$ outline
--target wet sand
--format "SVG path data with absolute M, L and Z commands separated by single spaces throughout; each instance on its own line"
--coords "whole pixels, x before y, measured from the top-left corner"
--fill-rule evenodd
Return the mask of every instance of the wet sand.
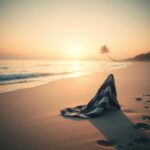
M 93 75 L 89 75 L 76 78 L 61 80 L 37 87 L 0 94 L 0 116 L 1 120 L 0 127 L 0 149 L 3 150 L 75 150 L 103 150 L 107 149 L 118 150 L 128 150 L 132 149 L 141 150 L 149 150 L 150 148 L 150 107 L 149 99 L 150 101 L 150 68 L 149 70 L 150 63 L 133 63 L 133 64 L 125 68 L 102 73 L 97 73 Z M 118 96 L 118 100 L 121 106 L 121 111 L 116 111 L 106 112 L 97 118 L 91 119 L 83 119 L 85 120 L 77 119 L 65 118 L 60 115 L 60 110 L 67 107 L 85 104 L 92 98 L 109 73 L 113 73 L 115 78 Z

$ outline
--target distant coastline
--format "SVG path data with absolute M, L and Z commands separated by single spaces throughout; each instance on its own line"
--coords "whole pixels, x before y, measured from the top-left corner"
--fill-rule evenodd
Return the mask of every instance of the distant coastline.
M 149 52 L 137 55 L 131 58 L 126 59 L 123 61 L 142 61 L 147 62 L 145 61 L 150 61 L 150 50 Z

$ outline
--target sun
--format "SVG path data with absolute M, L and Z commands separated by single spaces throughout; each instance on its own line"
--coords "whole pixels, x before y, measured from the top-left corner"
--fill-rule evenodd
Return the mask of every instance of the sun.
M 83 50 L 81 46 L 79 45 L 73 45 L 68 48 L 68 53 L 69 57 L 78 59 L 79 58 L 83 57 Z
M 80 51 L 79 47 L 72 47 L 74 48 L 70 48 L 70 55 L 75 57 L 79 57 L 81 54 L 81 49 Z

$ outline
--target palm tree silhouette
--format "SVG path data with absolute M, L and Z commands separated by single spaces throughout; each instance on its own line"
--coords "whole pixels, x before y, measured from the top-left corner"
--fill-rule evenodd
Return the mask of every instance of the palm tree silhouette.
M 105 45 L 103 45 L 100 49 L 100 53 L 102 54 L 106 54 L 107 57 L 113 61 L 117 61 L 117 60 L 113 58 L 109 55 L 107 54 L 110 53 L 110 52 L 107 46 Z

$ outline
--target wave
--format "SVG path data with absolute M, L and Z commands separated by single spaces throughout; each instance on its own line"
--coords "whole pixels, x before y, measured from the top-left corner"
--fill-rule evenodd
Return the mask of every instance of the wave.
M 1 66 L 0 64 L 0 69 L 9 69 L 9 67 L 5 66 Z
M 12 82 L 0 82 L 0 85 L 4 85 L 13 84 L 21 83 L 34 82 L 31 80 L 26 80 L 20 81 L 16 80 Z
M 56 75 L 67 74 L 74 73 L 72 72 L 63 72 L 59 73 L 33 73 L 19 74 L 21 73 L 17 74 L 1 74 L 0 77 L 0 81 L 2 81 L 15 80 L 22 79 L 33 78 L 45 76 Z

